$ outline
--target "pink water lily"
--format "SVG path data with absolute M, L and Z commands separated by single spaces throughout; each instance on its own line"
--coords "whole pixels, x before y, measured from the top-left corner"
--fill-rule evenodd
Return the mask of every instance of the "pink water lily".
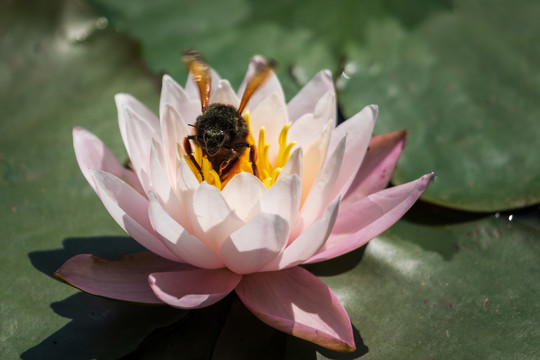
M 377 106 L 368 106 L 336 128 L 336 99 L 330 73 L 322 70 L 287 104 L 275 74 L 250 98 L 245 115 L 249 121 L 252 139 L 257 146 L 259 177 L 254 176 L 247 165 L 224 184 L 211 175 L 202 155 L 195 156 L 208 175 L 203 177 L 193 166 L 181 145 L 201 111 L 199 92 L 190 78 L 184 89 L 168 76 L 164 76 L 158 117 L 129 94 L 116 95 L 120 130 L 131 164 L 131 169 L 124 168 L 106 146 L 95 135 L 79 127 L 73 130 L 75 153 L 82 172 L 110 214 L 126 232 L 149 251 L 130 255 L 115 261 L 108 261 L 86 254 L 72 257 L 55 274 L 79 289 L 108 298 L 145 303 L 165 303 L 177 308 L 192 309 L 211 305 L 234 291 L 250 311 L 263 322 L 282 331 L 338 351 L 353 351 L 355 347 L 350 319 L 336 295 L 323 282 L 299 265 L 318 262 L 337 257 L 362 246 L 395 223 L 419 197 L 430 182 L 431 173 L 403 185 L 385 188 L 403 147 L 406 135 L 404 131 L 371 137 L 377 113 Z M 220 102 L 238 107 L 239 98 L 228 83 L 212 71 L 212 89 L 209 103 Z M 246 75 L 247 80 L 264 59 L 255 56 Z M 246 79 L 238 91 L 242 95 Z

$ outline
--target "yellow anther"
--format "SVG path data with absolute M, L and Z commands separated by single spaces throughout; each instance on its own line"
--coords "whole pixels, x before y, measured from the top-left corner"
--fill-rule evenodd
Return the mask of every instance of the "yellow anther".
M 210 178 L 213 180 L 211 184 L 215 186 L 219 189 L 221 190 L 222 188 L 221 180 L 220 180 L 219 176 L 215 170 L 211 169 L 212 170 L 208 171 L 209 178 Z
M 200 183 L 201 181 L 202 183 L 202 177 L 198 170 L 191 160 L 187 155 L 184 155 L 184 158 L 189 166 L 191 170 L 195 175 Z

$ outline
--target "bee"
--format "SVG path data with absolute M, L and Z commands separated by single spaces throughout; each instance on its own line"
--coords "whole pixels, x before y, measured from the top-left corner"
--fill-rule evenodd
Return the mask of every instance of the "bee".
M 194 142 L 203 152 L 222 181 L 227 178 L 227 174 L 232 170 L 239 159 L 249 147 L 249 159 L 252 165 L 253 176 L 259 176 L 256 164 L 256 153 L 254 145 L 250 144 L 247 139 L 250 131 L 248 123 L 242 115 L 249 100 L 257 89 L 264 84 L 271 74 L 275 65 L 274 61 L 259 65 L 256 71 L 247 84 L 238 108 L 227 104 L 215 103 L 209 104 L 211 85 L 210 67 L 203 61 L 201 56 L 194 49 L 188 49 L 184 51 L 183 59 L 200 93 L 202 115 L 198 116 L 195 123 L 191 126 L 195 129 L 194 134 L 184 138 L 184 150 L 204 180 L 204 176 L 201 168 L 194 158 L 190 141 Z

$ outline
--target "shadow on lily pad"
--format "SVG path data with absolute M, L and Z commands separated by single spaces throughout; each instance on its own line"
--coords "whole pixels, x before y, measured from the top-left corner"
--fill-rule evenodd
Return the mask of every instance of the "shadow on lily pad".
M 117 358 L 134 348 L 154 329 L 171 323 L 184 316 L 186 312 L 164 306 L 148 306 L 112 301 L 84 293 L 78 293 L 63 300 L 51 304 L 52 310 L 60 316 L 73 319 L 70 322 L 37 345 L 25 351 L 20 357 L 25 360 L 68 359 L 78 360 L 87 359 L 106 359 Z
M 74 238 L 68 238 L 62 241 L 63 248 L 59 249 L 30 252 L 28 256 L 31 262 L 34 267 L 48 276 L 54 278 L 54 272 L 62 265 L 73 256 L 81 254 L 92 254 L 109 260 L 118 259 L 127 254 L 143 251 L 146 249 L 129 237 L 104 236 L 102 237 Z

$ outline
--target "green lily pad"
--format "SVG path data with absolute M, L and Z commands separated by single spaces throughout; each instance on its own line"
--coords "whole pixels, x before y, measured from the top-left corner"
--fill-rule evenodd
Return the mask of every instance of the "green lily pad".
M 410 31 L 394 21 L 371 22 L 366 32 L 366 44 L 351 46 L 348 52 L 350 80 L 345 82 L 341 98 L 348 113 L 354 113 L 366 102 L 380 103 L 380 117 L 376 126 L 378 132 L 407 128 L 409 132 L 408 143 L 392 179 L 396 183 L 407 182 L 428 171 L 434 171 L 438 180 L 423 194 L 423 199 L 445 206 L 472 211 L 496 211 L 527 206 L 540 202 L 540 163 L 537 159 L 536 143 L 540 135 L 540 107 L 538 103 L 540 80 L 538 76 L 540 54 L 533 44 L 540 29 L 537 17 L 540 12 L 540 3 L 533 1 L 523 1 L 518 4 L 503 2 L 479 1 L 475 2 L 457 1 L 455 12 L 436 14 L 420 26 Z
M 183 317 L 185 313 L 168 307 L 142 308 L 133 305 L 113 302 L 84 294 L 53 278 L 53 272 L 66 260 L 78 253 L 99 253 L 106 258 L 117 258 L 128 252 L 141 251 L 132 239 L 111 236 L 125 233 L 110 218 L 78 169 L 72 146 L 71 129 L 77 125 L 87 127 L 101 136 L 119 155 L 123 156 L 113 96 L 116 92 L 129 91 L 153 105 L 157 104 L 157 92 L 152 79 L 138 63 L 136 46 L 125 37 L 108 30 L 99 30 L 105 25 L 80 2 L 12 1 L 2 3 L 0 14 L 0 55 L 2 67 L 0 74 L 0 196 L 0 226 L 2 230 L 2 249 L 0 260 L 2 268 L 1 286 L 0 359 L 82 359 L 115 357 L 134 349 L 149 332 Z
M 98 12 L 109 18 L 115 26 L 141 42 L 143 58 L 154 71 L 168 71 L 178 79 L 184 79 L 186 74 L 180 59 L 180 51 L 189 45 L 198 48 L 212 65 L 235 85 L 240 83 L 249 57 L 257 52 L 280 62 L 278 73 L 289 99 L 318 70 L 328 68 L 335 72 L 341 93 L 338 99 L 346 116 L 351 116 L 368 103 L 380 105 L 380 118 L 376 127 L 377 132 L 386 132 L 408 128 L 409 134 L 408 145 L 393 178 L 394 183 L 404 183 L 433 170 L 439 180 L 431 186 L 422 198 L 445 206 L 472 211 L 495 211 L 526 206 L 540 202 L 540 163 L 530 153 L 540 135 L 538 98 L 540 81 L 537 76 L 539 53 L 533 45 L 540 30 L 537 19 L 540 5 L 531 0 L 515 4 L 502 1 L 454 1 L 417 1 L 404 3 L 396 0 L 362 1 L 347 0 L 336 5 L 323 1 L 275 1 L 268 3 L 255 0 L 206 1 L 204 8 L 195 3 L 164 0 L 150 3 L 122 1 L 90 0 Z
M 322 279 L 338 294 L 369 350 L 363 359 L 425 358 L 488 359 L 534 359 L 540 356 L 540 332 L 537 325 L 540 321 L 540 289 L 537 285 L 540 266 L 539 220 L 537 214 L 526 222 L 508 221 L 507 217 L 492 217 L 472 222 L 443 226 L 425 226 L 401 221 L 384 234 L 370 242 L 360 262 L 349 271 Z M 340 264 L 329 262 L 315 265 L 310 268 L 316 274 L 327 274 L 347 262 L 353 265 L 358 262 L 358 253 L 339 260 Z

